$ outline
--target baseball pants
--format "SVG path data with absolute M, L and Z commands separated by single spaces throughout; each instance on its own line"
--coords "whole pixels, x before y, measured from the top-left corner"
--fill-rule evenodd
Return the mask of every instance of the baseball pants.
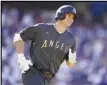
M 49 81 L 42 76 L 44 75 L 41 75 L 38 71 L 34 72 L 30 69 L 29 70 L 22 74 L 22 81 L 23 85 L 50 85 L 50 81 Z

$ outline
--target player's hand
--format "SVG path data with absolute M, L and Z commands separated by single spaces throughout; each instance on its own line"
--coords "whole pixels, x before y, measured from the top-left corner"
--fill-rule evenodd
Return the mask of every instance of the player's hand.
M 24 55 L 20 55 L 22 56 L 18 56 L 18 61 L 19 67 L 22 73 L 23 73 L 28 70 L 30 65 L 32 65 L 31 61 L 30 60 L 26 60 Z

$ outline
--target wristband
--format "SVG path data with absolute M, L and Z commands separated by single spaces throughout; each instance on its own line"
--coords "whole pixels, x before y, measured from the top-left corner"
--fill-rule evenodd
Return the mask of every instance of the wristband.
M 23 57 L 25 55 L 22 53 L 18 53 L 18 55 L 17 53 L 18 57 Z

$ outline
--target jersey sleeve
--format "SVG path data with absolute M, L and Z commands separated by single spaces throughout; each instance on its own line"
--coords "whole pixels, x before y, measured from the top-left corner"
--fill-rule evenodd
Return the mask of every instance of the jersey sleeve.
M 69 49 L 71 49 L 71 53 L 74 54 L 75 54 L 76 49 L 75 45 L 77 44 L 75 44 Z M 65 60 L 68 61 L 69 59 L 69 50 L 64 56 Z M 75 55 L 75 57 L 76 57 L 76 56 Z
M 70 48 L 72 53 L 74 53 L 76 50 L 76 40 L 74 38 L 72 46 Z M 68 55 L 69 57 L 69 50 L 64 56 L 67 61 L 69 59 Z
M 73 43 L 71 47 L 71 51 L 73 54 L 76 50 L 76 37 L 74 35 L 73 39 Z
M 32 40 L 34 40 L 35 39 L 37 34 L 39 31 L 39 25 L 37 23 L 36 25 L 30 26 L 26 28 L 23 29 L 20 33 L 20 35 L 23 41 Z
M 73 44 L 71 48 L 71 52 L 74 53 L 76 50 L 76 44 L 77 43 Z

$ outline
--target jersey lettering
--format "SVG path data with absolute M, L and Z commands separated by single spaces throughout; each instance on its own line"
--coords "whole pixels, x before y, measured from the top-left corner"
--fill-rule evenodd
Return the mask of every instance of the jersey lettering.
M 61 45 L 61 50 L 63 50 L 64 44 L 63 42 Z
M 59 41 L 56 41 L 56 43 L 55 48 L 59 48 Z
M 47 48 L 47 40 L 44 40 L 44 41 L 41 48 Z
M 53 47 L 54 43 L 54 41 L 52 40 L 50 40 L 49 47 Z
M 50 40 L 44 40 L 42 45 L 41 48 L 54 47 L 55 49 L 59 49 L 58 48 L 63 51 L 66 52 L 67 52 L 70 47 L 70 46 L 65 45 L 65 44 L 58 41 L 54 42 L 56 41 L 52 40 L 48 41 Z

